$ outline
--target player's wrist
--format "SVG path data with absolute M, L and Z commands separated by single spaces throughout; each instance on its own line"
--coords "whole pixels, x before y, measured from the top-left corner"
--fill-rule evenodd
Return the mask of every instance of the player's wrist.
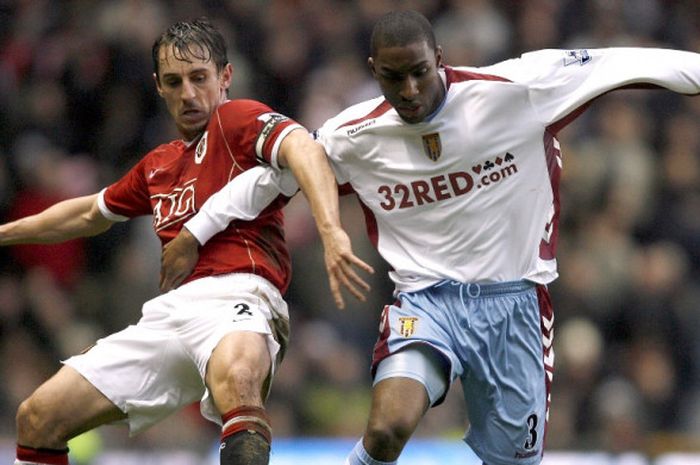
M 340 224 L 333 222 L 317 222 L 317 228 L 322 239 L 325 238 L 331 238 L 335 236 L 339 231 L 342 231 L 342 228 Z
M 197 242 L 197 246 L 203 246 L 212 237 L 219 232 L 216 224 L 212 221 L 210 217 L 203 212 L 200 211 L 198 214 L 191 218 L 184 224 L 182 229 L 187 231 Z
M 198 248 L 202 246 L 202 245 L 197 237 L 188 229 L 187 225 L 184 225 L 181 231 L 181 235 L 183 236 L 183 239 L 187 241 L 188 245 L 192 245 L 197 247 Z

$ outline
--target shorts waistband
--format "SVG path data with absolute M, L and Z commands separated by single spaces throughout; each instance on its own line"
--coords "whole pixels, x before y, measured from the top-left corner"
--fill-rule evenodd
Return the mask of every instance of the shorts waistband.
M 526 280 L 511 281 L 498 283 L 463 283 L 458 281 L 448 280 L 444 280 L 434 285 L 434 287 L 453 286 L 460 286 L 462 295 L 466 297 L 473 298 L 519 293 L 536 287 L 536 283 Z

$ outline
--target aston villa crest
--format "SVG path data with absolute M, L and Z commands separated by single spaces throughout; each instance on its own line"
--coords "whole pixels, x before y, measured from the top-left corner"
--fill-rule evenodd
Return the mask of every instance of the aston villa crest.
M 418 319 L 417 317 L 400 317 L 399 320 L 400 324 L 399 333 L 404 337 L 409 337 L 413 335 L 415 331 L 416 327 L 416 323 Z
M 423 145 L 425 153 L 432 161 L 436 161 L 440 157 L 442 148 L 439 133 L 430 133 L 432 134 L 423 135 L 422 137 Z

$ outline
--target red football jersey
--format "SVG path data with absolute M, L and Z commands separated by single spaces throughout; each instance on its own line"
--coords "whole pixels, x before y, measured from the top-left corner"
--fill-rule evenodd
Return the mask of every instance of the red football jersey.
M 150 152 L 123 177 L 103 191 L 99 203 L 104 215 L 113 220 L 122 220 L 148 214 L 153 214 L 153 228 L 164 245 L 175 237 L 186 220 L 195 214 L 207 199 L 240 173 L 262 163 L 277 165 L 278 149 L 284 137 L 292 130 L 300 127 L 298 123 L 272 110 L 264 104 L 250 100 L 232 100 L 221 105 L 213 114 L 204 133 L 190 144 L 180 140 L 159 146 Z M 233 221 L 228 228 L 215 236 L 202 247 L 197 265 L 185 282 L 206 276 L 236 272 L 253 273 L 268 279 L 284 293 L 291 278 L 290 256 L 285 242 L 282 207 L 288 202 L 288 197 L 280 196 L 253 221 Z

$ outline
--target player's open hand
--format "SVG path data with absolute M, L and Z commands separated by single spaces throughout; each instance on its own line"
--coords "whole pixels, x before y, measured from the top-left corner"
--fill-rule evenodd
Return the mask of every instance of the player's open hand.
M 341 291 L 341 286 L 348 290 L 352 295 L 362 302 L 366 301 L 366 293 L 370 290 L 370 286 L 356 273 L 355 266 L 367 273 L 374 273 L 373 268 L 356 256 L 352 251 L 350 239 L 345 231 L 339 227 L 322 235 L 324 247 L 324 255 L 331 291 L 336 304 L 341 310 L 346 306 Z
M 199 244 L 197 240 L 187 229 L 183 227 L 180 232 L 174 239 L 164 246 L 161 261 L 160 286 L 161 292 L 167 292 L 177 287 L 186 278 L 190 275 L 198 260 L 199 256 Z

